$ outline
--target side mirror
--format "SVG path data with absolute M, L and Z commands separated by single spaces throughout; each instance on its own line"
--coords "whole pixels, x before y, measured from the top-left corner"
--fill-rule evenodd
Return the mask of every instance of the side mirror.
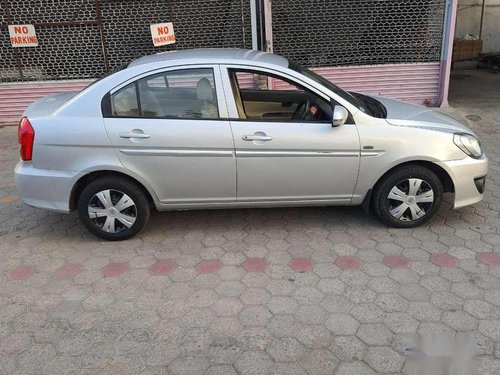
M 346 108 L 343 108 L 345 107 L 339 105 L 335 105 L 333 109 L 332 123 L 332 127 L 337 127 L 343 125 L 347 121 L 349 114 Z

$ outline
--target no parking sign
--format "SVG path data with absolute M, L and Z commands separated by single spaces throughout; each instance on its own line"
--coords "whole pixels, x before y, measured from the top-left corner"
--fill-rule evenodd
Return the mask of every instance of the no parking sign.
M 175 43 L 175 36 L 173 27 L 173 23 L 169 22 L 169 23 L 154 24 L 150 26 L 151 31 L 152 39 L 154 46 L 162 46 L 171 44 Z
M 34 25 L 26 24 L 28 25 L 8 25 L 9 34 L 12 47 L 38 47 L 38 40 L 36 34 Z

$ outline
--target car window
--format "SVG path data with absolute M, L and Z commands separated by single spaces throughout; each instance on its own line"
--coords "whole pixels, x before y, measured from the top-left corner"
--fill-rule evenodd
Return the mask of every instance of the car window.
M 213 69 L 207 68 L 186 69 L 164 72 L 146 77 L 132 83 L 111 95 L 112 116 L 125 117 L 167 118 L 184 119 L 219 119 L 219 114 Z
M 147 79 L 146 81 L 149 88 L 166 88 L 168 87 L 168 83 L 167 78 L 165 74 L 160 74 Z
M 373 114 L 369 107 L 355 96 L 341 89 L 330 81 L 324 77 L 298 64 L 293 62 L 289 62 L 289 68 L 311 79 L 317 83 L 324 86 L 332 91 L 351 104 L 357 107 L 361 111 L 370 115 L 374 115 Z
M 332 108 L 331 103 L 316 94 L 293 82 L 275 75 L 255 71 L 230 69 L 229 72 L 238 113 L 240 119 L 253 120 L 280 121 L 319 122 L 331 122 L 332 114 Z
M 140 113 L 138 101 L 136 86 L 135 84 L 131 84 L 127 86 L 114 93 L 112 97 L 112 107 L 114 116 L 123 117 L 136 117 L 140 116 Z

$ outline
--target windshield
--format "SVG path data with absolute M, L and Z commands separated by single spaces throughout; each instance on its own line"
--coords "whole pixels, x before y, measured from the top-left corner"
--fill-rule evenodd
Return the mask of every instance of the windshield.
M 349 93 L 341 89 L 337 86 L 322 76 L 294 62 L 289 62 L 289 68 L 311 79 L 332 91 L 339 96 L 350 103 L 363 112 L 372 115 L 371 111 L 368 106 L 361 101 L 357 98 Z

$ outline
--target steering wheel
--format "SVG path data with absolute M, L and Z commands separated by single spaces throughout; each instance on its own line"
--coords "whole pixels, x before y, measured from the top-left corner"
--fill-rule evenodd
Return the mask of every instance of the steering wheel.
M 311 105 L 311 100 L 309 96 L 308 95 L 307 99 L 300 103 L 297 107 L 292 116 L 292 120 L 303 120 L 308 110 L 310 109 Z

